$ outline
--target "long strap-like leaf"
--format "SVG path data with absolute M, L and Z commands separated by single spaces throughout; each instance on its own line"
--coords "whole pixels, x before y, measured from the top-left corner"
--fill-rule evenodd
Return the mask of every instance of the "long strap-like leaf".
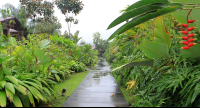
M 133 9 L 141 7 L 147 5 L 157 3 L 169 3 L 169 1 L 167 0 L 141 0 L 133 4 L 129 7 L 128 7 L 126 11 L 129 11 Z
M 122 15 L 116 19 L 111 23 L 107 29 L 109 29 L 127 20 L 134 17 L 142 14 L 146 12 L 152 11 L 153 10 L 162 9 L 162 7 L 160 6 L 150 5 L 149 5 L 136 9 L 133 11 L 128 12 Z
M 176 6 L 164 8 L 156 11 L 157 12 L 149 12 L 146 14 L 136 17 L 127 23 L 122 26 L 111 35 L 108 39 L 108 41 L 116 37 L 116 35 L 118 35 L 130 29 L 131 28 L 140 24 L 153 18 L 155 18 L 162 15 L 172 12 L 182 9 L 182 6 L 178 5 L 176 5 Z

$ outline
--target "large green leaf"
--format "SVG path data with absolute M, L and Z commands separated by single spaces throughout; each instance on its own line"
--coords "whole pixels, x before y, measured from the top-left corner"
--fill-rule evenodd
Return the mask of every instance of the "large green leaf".
M 40 43 L 40 46 L 43 50 L 43 48 L 47 48 L 47 47 L 51 41 L 46 39 L 44 41 L 43 39 Z
M 47 103 L 47 95 L 45 93 L 41 93 L 43 97 L 44 102 Z
M 8 81 L 5 85 L 5 88 L 10 91 L 14 94 L 15 94 L 15 90 L 13 84 L 12 83 L 8 83 Z
M 35 107 L 35 104 L 33 96 L 29 90 L 28 93 L 29 100 L 32 106 Z
M 16 46 L 17 44 L 17 42 L 15 38 L 14 37 L 10 37 L 10 43 L 12 46 Z
M 146 5 L 158 3 L 167 3 L 170 1 L 166 0 L 141 0 L 133 4 L 126 9 L 126 11 L 128 11 L 132 10 L 136 8 L 139 8 Z
M 21 46 L 16 46 L 14 51 L 13 51 L 12 55 L 14 55 L 18 56 L 24 52 L 24 48 Z
M 5 79 L 4 75 L 5 76 L 3 71 L 3 67 L 1 65 L 0 70 L 0 81 L 4 81 L 4 77 Z
M 107 29 L 109 29 L 127 20 L 134 17 L 142 14 L 143 13 L 148 12 L 153 10 L 162 9 L 162 7 L 160 6 L 150 5 L 148 5 L 143 7 L 133 10 L 135 11 L 126 12 L 128 13 L 123 14 L 112 22 Z
M 0 107 L 6 107 L 7 101 L 6 93 L 4 91 L 0 91 Z
M 116 68 L 111 71 L 114 71 L 121 68 L 130 68 L 136 66 L 153 66 L 154 60 L 152 59 L 145 59 L 143 60 L 136 60 L 130 63 L 128 63 L 126 64 Z
M 15 77 L 11 76 L 5 76 L 5 79 L 10 81 L 16 85 L 18 85 L 18 81 Z
M 3 64 L 3 70 L 5 75 L 10 76 L 12 76 L 11 71 L 10 73 L 9 69 L 7 69 Z
M 23 86 L 19 84 L 18 86 L 16 85 L 14 85 L 15 88 L 24 95 L 27 95 L 28 94 L 27 89 Z
M 58 82 L 60 81 L 60 77 L 56 74 L 54 74 L 55 77 Z
M 40 92 L 35 88 L 31 86 L 29 86 L 26 84 L 25 83 L 26 86 L 37 100 L 40 98 L 42 101 L 43 99 L 43 98 Z
M 42 90 L 41 86 L 38 85 L 38 84 L 28 81 L 24 81 L 22 82 L 30 85 L 38 89 L 38 90 Z
M 6 83 L 6 81 L 0 81 L 0 85 L 3 89 Z
M 194 45 L 192 48 L 191 46 L 189 50 L 181 50 L 181 54 L 184 58 L 188 58 L 189 59 L 192 61 L 196 61 L 200 60 L 200 49 L 199 51 L 200 47 L 200 44 L 198 44 Z
M 158 42 L 167 44 L 170 49 L 170 47 L 172 42 L 171 35 L 170 37 L 169 33 L 167 33 L 166 29 L 163 24 L 163 17 L 157 17 L 156 19 L 154 33 L 154 42 Z
M 169 52 L 168 45 L 166 44 L 154 42 L 145 42 L 147 43 L 143 43 L 143 44 L 139 46 L 147 56 L 148 57 L 153 59 L 154 58 L 169 58 L 169 55 L 168 50 Z
M 22 102 L 24 107 L 30 107 L 30 102 L 28 97 L 22 94 L 19 95 L 19 96 Z
M 183 24 L 187 24 L 187 18 L 188 12 L 191 10 L 184 10 L 177 12 L 173 12 L 172 15 L 178 22 Z M 200 17 L 199 14 L 196 13 L 199 13 L 200 9 L 193 9 L 191 13 L 190 12 L 189 20 L 198 20 L 200 21 Z M 200 4 L 200 1 L 198 0 L 172 0 L 170 1 L 177 2 L 183 4 Z M 200 22 L 196 22 L 193 22 L 195 23 L 189 25 L 190 27 L 194 27 L 197 26 L 200 32 Z M 186 8 L 191 8 L 194 6 L 191 6 L 187 7 L 189 6 L 185 7 Z
M 113 39 L 114 38 L 118 35 L 130 29 L 131 28 L 132 28 L 140 24 L 153 18 L 155 18 L 162 15 L 172 12 L 177 11 L 183 8 L 181 7 L 183 6 L 176 4 L 178 5 L 175 5 L 171 7 L 163 8 L 156 11 L 149 12 L 143 15 L 138 16 L 133 19 L 127 23 L 122 26 L 113 33 L 108 39 L 109 40 Z
M 23 107 L 23 106 L 20 99 L 17 95 L 14 95 L 13 100 L 13 104 L 17 107 Z
M 45 87 L 43 87 L 43 90 L 49 95 L 51 95 L 50 91 Z
M 36 49 L 38 50 L 35 50 L 34 54 L 36 55 L 38 60 L 43 64 L 48 63 L 49 62 L 51 58 L 50 57 L 45 55 L 45 54 L 42 50 Z
M 42 87 L 42 86 L 41 82 L 35 79 L 29 79 L 26 81 L 30 81 L 37 84 L 41 89 Z
M 9 101 L 10 99 L 10 103 L 14 102 L 13 101 L 13 96 L 14 94 L 9 90 L 5 88 L 6 94 Z

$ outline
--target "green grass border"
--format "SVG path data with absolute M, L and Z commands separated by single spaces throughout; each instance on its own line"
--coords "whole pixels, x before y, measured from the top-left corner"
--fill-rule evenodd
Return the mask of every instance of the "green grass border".
M 40 103 L 39 107 L 61 107 L 63 104 L 70 96 L 76 89 L 87 75 L 88 75 L 91 70 L 89 70 L 85 72 L 81 72 L 72 74 L 64 80 L 54 87 L 57 89 L 55 91 L 57 95 L 58 98 L 56 99 L 53 95 L 48 97 L 50 101 L 46 102 L 48 103 L 41 102 L 43 103 Z M 62 89 L 65 88 L 66 90 L 65 94 L 64 92 L 65 97 L 60 96 L 62 95 Z

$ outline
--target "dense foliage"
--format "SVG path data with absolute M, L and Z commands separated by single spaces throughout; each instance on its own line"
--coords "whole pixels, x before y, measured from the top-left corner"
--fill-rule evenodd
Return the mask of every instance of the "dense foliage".
M 111 65 L 114 74 L 121 78 L 121 85 L 127 88 L 127 91 L 134 94 L 135 102 L 133 102 L 133 107 L 189 107 L 200 106 L 199 102 L 200 98 L 199 87 L 199 78 L 200 74 L 199 69 L 199 44 L 193 46 L 186 50 L 180 47 L 184 47 L 181 36 L 182 38 L 184 32 L 177 32 L 180 31 L 186 31 L 189 29 L 180 24 L 187 24 L 187 17 L 189 11 L 191 12 L 190 16 L 190 20 L 198 20 L 198 17 L 196 17 L 196 12 L 199 10 L 194 8 L 198 2 L 195 1 L 191 2 L 187 0 L 183 1 L 173 0 L 175 2 L 180 2 L 181 4 L 170 2 L 167 0 L 159 0 L 161 1 L 154 0 L 148 1 L 144 0 L 140 0 L 140 1 L 128 7 L 123 15 L 117 18 L 109 27 L 110 28 L 124 21 L 128 22 L 114 32 L 112 36 L 108 40 L 115 38 L 110 44 L 110 48 L 106 51 L 105 56 L 107 60 Z M 179 10 L 184 7 L 182 4 L 190 4 L 191 6 L 183 9 L 185 11 L 176 12 L 169 14 L 165 14 L 170 12 Z M 191 33 L 195 33 L 197 38 L 200 34 L 199 29 L 194 29 Z M 200 22 L 194 22 L 193 24 L 189 24 L 190 27 L 193 27 Z M 147 11 L 147 7 L 151 7 L 152 12 Z M 194 42 L 199 43 L 198 39 Z M 182 16 L 185 16 L 184 21 Z M 133 18 L 132 20 L 129 18 Z
M 70 75 L 70 73 L 79 72 L 85 71 L 86 67 L 84 63 L 88 64 L 87 63 L 86 59 L 93 59 L 93 63 L 97 63 L 97 55 L 96 51 L 91 49 L 91 47 L 85 46 L 80 47 L 64 37 L 60 37 L 56 35 L 55 36 L 44 34 L 38 35 L 29 35 L 27 39 L 23 39 L 21 42 L 17 42 L 15 38 L 11 37 L 8 42 L 4 39 L 7 38 L 3 35 L 0 36 L 0 95 L 1 99 L 0 104 L 1 107 L 6 106 L 13 106 L 13 105 L 18 107 L 23 106 L 28 107 L 33 106 L 37 103 L 41 101 L 48 102 L 48 95 L 54 94 L 56 98 L 54 85 L 65 79 L 66 76 Z M 90 54 L 90 53 L 94 56 L 82 56 L 85 55 Z M 85 50 L 89 50 L 86 52 Z

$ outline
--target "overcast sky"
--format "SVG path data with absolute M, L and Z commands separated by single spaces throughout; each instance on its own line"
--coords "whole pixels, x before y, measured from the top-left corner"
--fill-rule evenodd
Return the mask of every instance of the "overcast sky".
M 115 19 L 121 15 L 120 10 L 122 10 L 129 5 L 130 5 L 140 0 L 80 0 L 83 1 L 84 6 L 82 11 L 76 17 L 79 21 L 78 25 L 72 26 L 72 34 L 74 34 L 76 30 L 80 30 L 79 37 L 84 37 L 81 39 L 85 40 L 86 43 L 93 44 L 93 33 L 98 32 L 100 32 L 102 38 L 106 40 L 107 39 L 110 37 L 113 32 L 119 28 L 122 24 L 119 25 L 111 29 L 107 30 L 106 30 L 110 23 L 115 20 Z M 55 9 L 55 16 L 57 16 L 59 20 L 62 25 L 61 31 L 62 33 L 63 34 L 66 29 L 67 31 L 67 24 L 65 21 L 65 16 L 61 14 L 60 10 L 56 9 L 58 8 L 53 8 Z M 10 3 L 16 7 L 20 4 L 19 0 L 1 0 L 0 2 L 0 6 L 4 5 L 6 3 Z

